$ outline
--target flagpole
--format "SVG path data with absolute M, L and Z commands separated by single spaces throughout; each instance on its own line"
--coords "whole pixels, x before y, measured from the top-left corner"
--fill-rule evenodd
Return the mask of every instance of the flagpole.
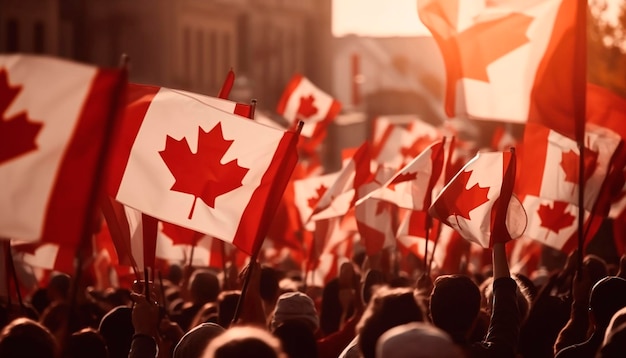
M 584 207 L 584 187 L 585 181 L 584 158 L 585 146 L 584 139 L 585 135 L 586 91 L 587 65 L 586 52 L 587 40 L 586 36 L 587 10 L 587 0 L 577 0 L 575 35 L 574 74 L 573 75 L 574 81 L 573 92 L 574 108 L 575 132 L 579 154 L 578 209 L 578 273 L 582 269 L 584 254 L 584 216 L 585 212 Z
M 4 254 L 5 258 L 5 264 L 4 262 L 5 270 L 5 277 L 6 287 L 7 291 L 8 307 L 12 307 L 11 289 L 10 282 L 11 282 L 9 262 L 9 256 L 6 252 L 6 247 L 4 248 L 5 252 Z M 10 251 L 10 241 L 8 239 L 5 241 L 9 242 L 8 246 Z M 4 242 L 3 245 L 7 245 Z
M 255 241 L 249 263 L 239 298 L 232 320 L 232 324 L 236 323 L 239 317 L 241 310 L 248 288 L 254 267 L 256 266 L 257 261 L 264 238 L 270 226 L 265 225 L 263 234 L 259 233 Z M 293 136 L 296 144 L 304 123 L 305 122 L 299 120 L 296 131 L 296 136 Z M 264 213 L 265 219 L 269 221 L 270 212 L 266 211 Z M 256 104 L 256 100 L 253 100 L 252 116 Z M 289 161 L 282 161 L 281 164 L 286 165 Z M 272 217 L 276 212 L 272 212 Z
M 431 258 L 430 262 L 428 266 L 428 274 L 430 275 L 431 270 L 433 261 L 434 261 L 434 253 L 436 249 L 441 232 L 442 225 L 440 222 L 437 226 L 437 229 L 436 234 L 434 238 L 434 242 L 433 245 Z
M 12 277 L 15 285 L 16 293 L 22 314 L 25 312 L 25 308 L 21 294 L 19 285 L 19 281 L 17 275 L 14 263 L 10 244 L 10 240 L 4 242 L 5 248 L 5 258 L 6 256 L 8 266 L 11 272 Z M 10 300 L 10 286 L 8 278 L 7 280 L 7 292 Z M 8 272 L 7 275 L 8 277 Z

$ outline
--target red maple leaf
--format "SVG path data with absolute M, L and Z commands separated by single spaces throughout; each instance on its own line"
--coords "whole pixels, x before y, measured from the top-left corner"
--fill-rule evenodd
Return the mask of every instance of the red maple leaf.
M 412 172 L 406 172 L 408 173 L 404 173 L 400 174 L 390 182 L 387 186 L 390 190 L 395 190 L 395 185 L 399 183 L 415 180 L 416 180 L 417 176 L 417 172 L 410 173 Z
M 308 97 L 302 96 L 300 99 L 300 105 L 298 109 L 297 116 L 298 118 L 302 118 L 306 119 L 314 115 L 318 112 L 318 108 L 314 104 L 315 99 L 313 95 L 309 95 Z
M 541 221 L 541 226 L 553 232 L 558 234 L 561 229 L 571 226 L 576 218 L 566 211 L 568 204 L 564 202 L 555 201 L 552 208 L 548 205 L 541 204 L 537 212 Z
M 192 153 L 186 139 L 176 140 L 167 135 L 165 149 L 159 152 L 163 160 L 176 179 L 170 190 L 186 193 L 194 195 L 194 200 L 188 218 L 191 219 L 197 198 L 201 198 L 208 206 L 215 208 L 215 198 L 242 186 L 242 180 L 249 170 L 238 165 L 236 159 L 221 165 L 221 159 L 232 144 L 234 140 L 224 140 L 220 122 L 208 132 L 204 132 L 199 126 L 197 154 Z
M 28 118 L 27 112 L 21 112 L 9 118 L 5 117 L 6 110 L 20 92 L 22 88 L 21 86 L 10 86 L 7 71 L 3 68 L 0 72 L 0 113 L 3 115 L 0 118 L 0 143 L 7 144 L 0 146 L 0 164 L 10 160 L 18 156 L 37 149 L 35 139 L 42 127 L 42 124 L 33 122 Z
M 579 162 L 580 158 L 578 154 L 571 150 L 561 153 L 561 160 L 560 164 L 565 173 L 565 180 L 571 183 L 578 184 L 579 172 Z M 596 169 L 597 163 L 598 153 L 587 148 L 585 148 L 584 157 L 584 168 L 585 182 L 589 179 Z
M 486 68 L 493 62 L 516 49 L 529 42 L 526 33 L 534 18 L 518 13 L 512 13 L 497 19 L 480 22 L 460 32 L 457 31 L 458 26 L 459 0 L 453 0 L 449 1 L 432 1 L 420 11 L 426 14 L 430 14 L 425 23 L 430 29 L 437 41 L 442 52 L 446 67 L 447 76 L 446 111 L 450 114 L 454 113 L 454 106 L 456 102 L 456 85 L 460 79 L 467 78 L 489 82 L 489 78 Z
M 321 184 L 319 188 L 316 189 L 316 196 L 312 197 L 308 199 L 308 206 L 312 209 L 314 209 L 321 198 L 327 190 L 328 189 L 325 185 Z
M 465 189 L 473 171 L 462 171 L 456 179 L 451 181 L 446 189 L 446 191 L 434 205 L 434 210 L 444 219 L 451 215 L 460 216 L 470 221 L 469 212 L 488 201 L 487 195 L 489 191 L 488 187 L 484 188 L 479 186 L 477 182 L 470 189 Z

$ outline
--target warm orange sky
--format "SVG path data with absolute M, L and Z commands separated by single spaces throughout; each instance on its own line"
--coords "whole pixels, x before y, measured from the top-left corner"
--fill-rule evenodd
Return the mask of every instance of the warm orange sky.
M 417 0 L 333 0 L 333 26 L 332 31 L 335 36 L 343 36 L 351 33 L 366 36 L 409 36 L 429 34 L 428 30 L 421 24 L 417 14 Z M 619 5 L 626 0 L 605 0 L 609 8 L 609 12 L 614 16 L 618 13 Z
M 417 0 L 333 0 L 333 27 L 332 31 L 335 36 L 343 36 L 351 33 L 368 36 L 420 35 L 429 34 L 428 30 L 421 24 L 417 14 Z

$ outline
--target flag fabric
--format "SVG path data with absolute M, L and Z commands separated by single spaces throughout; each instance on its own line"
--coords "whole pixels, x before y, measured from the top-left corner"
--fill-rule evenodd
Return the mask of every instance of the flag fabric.
M 315 227 L 315 221 L 307 221 L 312 214 L 319 201 L 330 187 L 336 182 L 341 172 L 336 172 L 329 174 L 314 176 L 296 180 L 293 181 L 294 189 L 294 204 L 298 210 L 301 222 L 305 224 L 305 228 L 310 231 L 314 231 Z
M 276 130 L 208 105 L 195 96 L 162 87 L 155 93 L 136 95 L 126 108 L 124 124 L 118 136 L 108 180 L 108 193 L 117 201 L 158 219 L 203 233 L 231 243 L 250 255 L 260 245 L 297 160 L 296 145 L 298 136 L 296 132 Z
M 531 195 L 522 195 L 521 200 L 527 214 L 528 222 L 523 237 L 532 239 L 558 250 L 568 253 L 577 248 L 578 244 L 578 226 L 579 208 L 575 204 L 543 198 Z M 603 217 L 596 215 L 590 215 L 589 211 L 584 211 L 584 245 L 586 245 L 599 229 L 603 219 Z
M 496 1 L 460 1 L 418 0 L 418 11 L 421 21 L 429 28 L 442 53 L 446 69 L 447 78 L 445 108 L 449 117 L 463 113 L 472 118 L 523 123 L 527 121 L 541 123 L 572 138 L 580 139 L 584 130 L 584 108 L 577 107 L 584 102 L 586 73 L 584 65 L 585 49 L 584 32 L 579 33 L 587 25 L 577 17 L 585 14 L 587 2 L 576 0 L 516 1 L 512 0 Z
M 521 170 L 518 177 L 516 192 L 521 195 L 526 194 L 548 199 L 567 202 L 575 205 L 579 204 L 579 149 L 576 141 L 542 125 L 534 123 L 528 123 L 525 128 L 523 153 L 521 163 Z M 596 203 L 611 167 L 614 155 L 622 145 L 622 140 L 617 134 L 606 128 L 588 124 L 588 129 L 585 134 L 584 173 L 585 177 L 584 206 L 586 210 L 591 211 Z M 608 210 L 608 203 L 606 208 L 598 208 L 600 214 Z
M 626 99 L 607 89 L 593 84 L 588 84 L 587 89 L 587 122 L 610 129 L 618 134 L 623 140 L 626 139 Z M 609 182 L 608 195 L 611 202 L 611 207 L 608 217 L 620 220 L 625 220 L 626 216 L 626 174 L 624 171 L 626 167 L 623 162 L 621 157 L 616 155 L 613 161 L 614 177 L 606 178 Z M 615 230 L 616 240 L 618 235 L 621 236 L 622 230 Z
M 355 206 L 354 210 L 357 227 L 361 238 L 361 242 L 365 248 L 366 254 L 372 256 L 384 249 L 395 246 L 396 220 L 397 214 L 397 207 L 392 203 L 375 198 L 367 197 L 369 193 L 380 188 L 382 182 L 388 181 L 389 177 L 394 175 L 393 170 L 380 165 L 373 180 L 360 186 L 357 190 L 357 197 L 363 198 L 360 205 Z
M 209 106 L 214 107 L 226 112 L 233 113 L 246 118 L 251 118 L 254 112 L 252 105 L 231 101 L 226 98 L 220 97 L 213 97 L 176 89 L 167 88 L 166 90 L 176 94 L 182 97 L 189 97 L 190 99 L 194 99 Z M 156 86 L 133 83 L 129 83 L 128 86 L 128 96 L 127 103 L 134 103 L 144 98 L 151 98 L 161 91 L 162 87 Z
M 374 122 L 372 138 L 372 159 L 383 165 L 399 168 L 413 159 L 434 142 L 442 138 L 442 134 L 440 130 L 432 125 L 421 120 L 419 117 L 410 115 L 388 115 L 377 117 Z
M 374 198 L 393 203 L 399 207 L 414 210 L 426 210 L 430 207 L 433 189 L 441 175 L 444 163 L 444 141 L 438 141 L 430 145 L 411 161 L 398 171 L 381 186 L 358 200 L 355 205 L 359 205 L 370 198 Z
M 434 201 L 429 210 L 430 214 L 453 228 L 467 240 L 478 244 L 485 248 L 491 248 L 495 242 L 505 242 L 518 237 L 524 232 L 526 225 L 526 215 L 520 202 L 513 194 L 513 187 L 515 179 L 515 153 L 511 152 L 480 152 L 462 168 L 442 190 Z
M 368 142 L 364 142 L 354 154 L 354 155 L 344 166 L 340 172 L 336 180 L 332 185 L 320 198 L 309 219 L 315 221 L 343 215 L 352 207 L 357 199 L 356 190 L 362 185 L 366 183 L 370 180 L 371 172 L 370 168 L 371 162 L 370 148 Z
M 295 74 L 285 88 L 281 97 L 278 102 L 276 112 L 284 117 L 292 126 L 296 126 L 299 121 L 304 121 L 304 126 L 301 131 L 302 136 L 309 138 L 314 136 L 321 131 L 325 131 L 326 126 L 338 115 L 341 109 L 341 103 L 335 99 L 330 95 L 317 87 L 307 78 L 300 74 Z
M 0 179 L 3 189 L 0 193 L 0 237 L 25 241 L 54 243 L 67 247 L 76 247 L 82 236 L 85 225 L 94 221 L 89 215 L 92 197 L 100 177 L 106 148 L 118 122 L 119 101 L 126 83 L 126 71 L 118 69 L 106 69 L 50 57 L 23 55 L 0 55 Z

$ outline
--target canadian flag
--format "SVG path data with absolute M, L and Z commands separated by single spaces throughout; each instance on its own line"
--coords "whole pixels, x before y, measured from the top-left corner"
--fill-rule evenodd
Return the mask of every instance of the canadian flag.
M 311 216 L 308 220 L 315 221 L 343 215 L 352 207 L 357 199 L 356 190 L 362 185 L 366 183 L 370 180 L 371 172 L 371 163 L 370 148 L 368 142 L 364 142 L 357 150 L 351 159 L 344 165 L 337 178 L 330 188 L 321 196 Z
M 361 241 L 368 255 L 374 255 L 382 250 L 386 248 L 395 246 L 395 240 L 397 208 L 393 203 L 375 198 L 367 197 L 368 193 L 381 187 L 381 182 L 387 181 L 390 176 L 393 176 L 393 170 L 379 165 L 375 179 L 361 186 L 357 190 L 357 196 L 365 199 L 354 209 L 357 227 L 361 237 Z
M 543 198 L 566 202 L 578 205 L 579 169 L 580 152 L 576 141 L 542 125 L 534 123 L 528 123 L 525 128 L 523 153 L 521 162 L 523 170 L 519 175 L 516 190 L 518 194 L 528 194 Z M 584 201 L 585 210 L 592 210 L 602 189 L 616 151 L 622 144 L 622 140 L 617 134 L 606 128 L 588 124 L 585 136 L 585 152 L 583 156 L 585 163 L 584 174 L 585 178 Z
M 184 237 L 181 241 L 180 235 L 180 231 L 186 229 L 167 223 L 161 222 L 156 247 L 156 257 L 171 262 L 176 262 L 183 265 L 190 265 L 196 267 L 212 267 L 222 269 L 224 262 L 224 254 L 233 250 L 233 246 L 223 241 L 207 235 L 197 235 L 193 231 L 191 236 L 197 238 L 188 243 Z M 225 245 L 229 245 L 228 249 Z
M 421 120 L 419 117 L 411 115 L 388 115 L 377 117 L 374 123 L 372 139 L 372 158 L 377 162 L 384 165 L 398 168 L 404 165 L 413 159 L 434 142 L 442 138 L 442 134 L 439 129 Z
M 308 79 L 300 74 L 295 74 L 285 88 L 283 93 L 277 105 L 276 112 L 281 115 L 290 123 L 294 126 L 300 121 L 304 122 L 301 134 L 305 137 L 310 138 L 320 131 L 324 131 L 326 127 L 339 113 L 341 109 L 341 103 L 328 94 L 317 87 Z
M 306 222 L 312 214 L 319 201 L 330 187 L 335 183 L 339 176 L 340 172 L 333 173 L 296 180 L 293 181 L 295 194 L 294 199 L 294 203 L 298 210 L 302 223 L 305 223 L 305 228 L 310 231 L 314 231 L 315 227 L 315 221 Z
M 378 199 L 393 203 L 399 207 L 414 210 L 427 210 L 431 204 L 433 188 L 439 179 L 441 175 L 444 163 L 444 141 L 438 141 L 430 145 L 416 157 L 390 178 L 381 186 L 358 200 L 355 205 L 359 205 L 370 198 Z
M 584 39 L 578 32 L 585 30 L 585 22 L 578 19 L 587 10 L 587 1 L 572 0 L 518 1 L 513 0 L 495 1 L 460 1 L 418 0 L 419 17 L 430 30 L 438 44 L 443 56 L 447 72 L 446 112 L 451 117 L 460 112 L 472 118 L 524 123 L 528 121 L 542 123 L 572 138 L 581 138 L 584 131 L 582 120 L 572 120 L 577 112 L 582 112 L 578 118 L 584 118 L 584 108 L 577 107 L 584 102 L 586 73 L 584 59 L 586 55 Z
M 105 151 L 117 122 L 119 99 L 126 83 L 125 71 L 114 69 L 108 70 L 55 58 L 25 55 L 0 55 L 0 182 L 2 186 L 0 193 L 0 237 L 31 242 L 46 242 L 75 247 L 83 234 L 84 226 L 92 220 L 88 215 L 93 211 L 89 208 L 93 193 L 101 175 Z
M 297 161 L 296 145 L 299 134 L 268 127 L 216 108 L 192 96 L 162 87 L 155 95 L 146 94 L 135 96 L 136 100 L 127 105 L 123 128 L 119 134 L 108 180 L 109 195 L 119 202 L 160 220 L 181 226 L 230 242 L 248 254 L 258 249 Z
M 577 247 L 579 206 L 566 202 L 548 199 L 530 195 L 524 195 L 522 201 L 527 214 L 528 222 L 527 227 L 522 237 L 529 238 L 556 249 L 568 253 Z M 584 231 L 585 235 L 584 240 L 586 244 L 595 234 L 598 231 L 603 218 L 599 216 L 590 216 L 586 210 L 584 216 Z
M 480 152 L 462 168 L 442 190 L 434 201 L 429 210 L 430 214 L 453 228 L 464 238 L 485 248 L 492 247 L 495 242 L 505 242 L 522 235 L 526 226 L 526 214 L 519 200 L 512 194 L 515 177 L 515 153 L 511 152 Z

